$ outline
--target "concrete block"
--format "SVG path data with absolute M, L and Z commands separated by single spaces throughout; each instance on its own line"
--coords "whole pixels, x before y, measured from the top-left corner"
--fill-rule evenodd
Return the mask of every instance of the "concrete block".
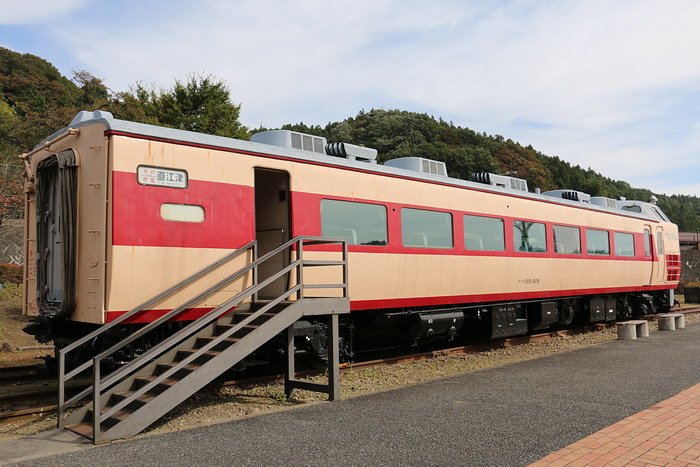
M 648 322 L 645 320 L 631 320 L 629 321 L 621 322 L 617 323 L 618 339 L 621 340 L 633 340 L 639 337 L 648 337 L 649 333 Z

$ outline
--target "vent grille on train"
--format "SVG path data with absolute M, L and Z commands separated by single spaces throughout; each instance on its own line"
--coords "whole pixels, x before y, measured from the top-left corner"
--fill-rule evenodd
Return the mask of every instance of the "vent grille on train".
M 445 163 L 439 163 L 436 161 L 426 159 L 422 159 L 422 168 L 424 173 L 429 173 L 439 175 L 446 175 L 445 170 Z
M 309 135 L 291 132 L 291 143 L 292 148 L 324 154 L 325 139 L 320 137 L 316 137 Z
M 608 208 L 615 209 L 617 208 L 617 202 L 615 199 L 604 197 L 599 196 L 597 197 L 591 197 L 591 203 L 596 205 L 603 206 Z
M 590 194 L 574 190 L 551 190 L 542 193 L 542 195 L 550 196 L 563 199 L 584 203 L 591 203 L 592 201 Z M 599 202 L 594 204 L 600 204 Z
M 484 173 L 472 173 L 472 181 L 476 182 L 504 188 L 509 188 L 515 190 L 528 192 L 528 188 L 526 180 L 518 178 L 482 172 Z
M 447 177 L 447 173 L 446 166 L 444 162 L 418 157 L 404 157 L 389 160 L 384 163 L 385 166 L 400 168 L 413 171 L 445 177 Z
M 272 130 L 257 133 L 251 136 L 251 142 L 267 144 L 286 148 L 290 148 L 322 154 L 325 154 L 326 139 L 321 137 L 299 133 L 288 130 Z

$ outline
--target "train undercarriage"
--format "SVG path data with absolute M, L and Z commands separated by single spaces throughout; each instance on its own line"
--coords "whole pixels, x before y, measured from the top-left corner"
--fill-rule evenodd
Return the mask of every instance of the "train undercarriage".
M 502 338 L 593 323 L 620 321 L 669 311 L 673 304 L 673 290 L 648 292 L 555 298 L 527 301 L 459 305 L 447 307 L 406 308 L 387 310 L 369 310 L 354 312 L 340 320 L 340 357 L 349 362 L 359 354 L 391 348 L 407 348 L 444 342 L 471 342 Z M 93 330 L 98 326 L 55 318 L 40 317 L 38 321 L 27 326 L 24 330 L 43 342 L 53 341 L 58 350 Z M 298 353 L 320 360 L 325 360 L 327 353 L 327 324 L 322 320 L 304 320 L 295 323 L 295 345 Z M 183 321 L 172 321 L 160 329 L 157 334 L 151 333 L 125 347 L 105 363 L 115 368 L 135 358 L 188 323 Z M 83 361 L 125 338 L 142 325 L 132 324 L 116 327 L 75 354 L 76 361 Z M 253 363 L 268 363 L 279 359 L 283 353 L 284 338 L 280 336 L 261 348 L 255 355 L 238 365 L 239 370 Z M 47 358 L 47 365 L 52 366 L 54 362 Z

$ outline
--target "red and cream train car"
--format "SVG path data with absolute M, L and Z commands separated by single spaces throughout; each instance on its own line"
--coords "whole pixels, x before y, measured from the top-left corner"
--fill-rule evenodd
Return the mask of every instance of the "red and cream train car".
M 354 341 L 368 344 L 372 337 L 410 342 L 448 337 L 480 330 L 491 336 L 515 335 L 580 319 L 602 321 L 669 308 L 679 277 L 678 230 L 653 203 L 595 198 L 573 191 L 529 193 L 523 180 L 481 173 L 472 182 L 447 177 L 444 164 L 417 158 L 397 159 L 380 166 L 373 161 L 377 151 L 344 144 L 325 145 L 325 139 L 282 130 L 257 134 L 251 142 L 121 121 L 104 112 L 81 112 L 66 129 L 58 131 L 25 157 L 27 170 L 25 312 L 38 318 L 29 330 L 43 340 L 65 341 L 109 321 L 203 267 L 255 239 L 265 252 L 297 235 L 344 237 L 349 242 L 349 286 L 352 314 L 344 324 L 346 332 L 355 332 Z M 150 322 L 205 287 L 200 283 L 178 293 L 143 314 L 133 322 Z M 246 285 L 247 276 L 184 314 L 181 319 L 194 319 Z M 330 253 L 320 248 L 307 253 L 321 258 Z M 239 268 L 251 258 L 242 255 L 232 267 Z

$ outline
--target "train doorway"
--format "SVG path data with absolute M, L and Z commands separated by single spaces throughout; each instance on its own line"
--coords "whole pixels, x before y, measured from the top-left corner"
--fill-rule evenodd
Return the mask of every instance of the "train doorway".
M 256 168 L 254 177 L 255 207 L 255 220 L 256 238 L 258 242 L 258 254 L 261 256 L 273 250 L 290 239 L 290 207 L 289 176 L 287 172 L 261 168 Z M 289 251 L 277 255 L 258 268 L 258 273 L 260 281 L 278 272 L 288 265 L 290 260 Z M 286 290 L 289 279 L 289 274 L 261 290 L 258 295 L 260 299 L 272 299 L 278 297 Z

